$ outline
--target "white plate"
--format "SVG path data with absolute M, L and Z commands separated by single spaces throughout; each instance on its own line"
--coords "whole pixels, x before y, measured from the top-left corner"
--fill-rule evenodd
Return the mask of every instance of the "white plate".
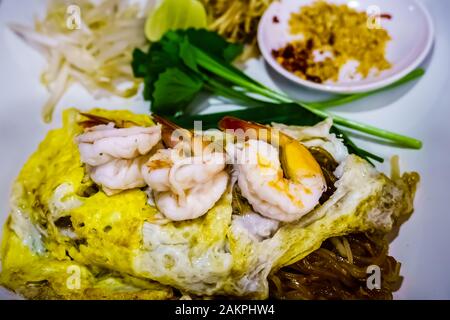
M 361 146 L 388 159 L 396 153 L 400 156 L 402 170 L 418 170 L 422 178 L 417 194 L 414 214 L 402 227 L 399 235 L 391 245 L 391 254 L 402 263 L 401 273 L 404 277 L 404 284 L 395 297 L 415 299 L 450 299 L 450 257 L 448 253 L 450 242 L 449 186 L 450 180 L 450 65 L 449 61 L 450 53 L 450 1 L 428 0 L 423 2 L 430 11 L 436 30 L 435 44 L 431 56 L 424 65 L 427 71 L 424 77 L 415 83 L 333 110 L 341 115 L 419 138 L 424 142 L 423 150 L 411 150 L 382 145 L 359 139 L 354 140 Z M 148 105 L 139 98 L 129 100 L 115 99 L 95 100 L 79 87 L 72 88 L 60 103 L 55 114 L 55 121 L 50 126 L 43 124 L 40 118 L 40 112 L 47 96 L 45 89 L 39 84 L 39 74 L 45 64 L 39 55 L 6 29 L 5 22 L 32 24 L 34 16 L 43 10 L 46 1 L 24 1 L 3 0 L 0 5 L 0 189 L 0 224 L 3 225 L 8 213 L 8 200 L 11 183 L 30 154 L 35 150 L 50 128 L 59 126 L 61 111 L 65 108 L 74 106 L 85 110 L 95 106 L 107 108 L 123 108 L 142 113 L 148 112 Z M 249 62 L 247 73 L 269 86 L 277 88 L 303 100 L 324 98 L 322 93 L 309 91 L 284 79 L 266 67 L 262 60 Z M 15 297 L 1 289 L 0 298 Z M 388 171 L 388 164 L 378 165 L 381 170 Z M 213 107 L 218 111 L 222 111 L 224 107 Z
M 328 82 L 320 84 L 305 80 L 284 69 L 275 59 L 272 55 L 272 50 L 282 48 L 296 37 L 289 33 L 289 20 L 292 13 L 297 13 L 303 6 L 312 4 L 316 0 L 283 0 L 279 2 L 273 2 L 263 16 L 258 27 L 258 41 L 261 52 L 269 65 L 282 75 L 296 83 L 310 88 L 329 92 L 342 93 L 352 93 L 370 91 L 390 84 L 401 78 L 414 69 L 424 60 L 432 46 L 434 34 L 434 30 L 431 17 L 425 7 L 413 0 L 354 0 L 350 1 L 344 0 L 332 0 L 328 2 L 340 4 L 345 3 L 359 11 L 365 11 L 372 15 L 387 13 L 391 15 L 391 19 L 379 19 L 380 25 L 387 30 L 392 39 L 387 45 L 386 58 L 393 64 L 391 68 L 382 72 L 378 75 L 369 76 L 365 79 L 351 79 L 345 77 L 335 82 Z M 278 18 L 278 22 L 274 22 L 274 17 Z

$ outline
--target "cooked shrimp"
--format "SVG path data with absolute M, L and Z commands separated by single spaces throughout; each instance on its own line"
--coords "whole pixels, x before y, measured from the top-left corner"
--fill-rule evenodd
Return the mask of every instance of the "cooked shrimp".
M 114 159 L 104 164 L 93 167 L 89 167 L 89 173 L 92 180 L 96 183 L 101 186 L 103 191 L 108 195 L 112 195 L 120 192 L 124 190 L 142 187 L 146 185 L 141 172 L 141 167 L 147 160 L 149 156 L 143 156 L 133 159 Z
M 180 197 L 175 193 L 169 191 L 165 192 L 156 192 L 154 195 L 156 204 L 159 210 L 163 213 L 165 217 L 171 220 L 176 221 L 186 220 L 198 218 L 208 212 L 221 197 L 227 188 L 228 180 L 228 175 L 225 171 L 221 171 L 205 183 L 196 185 L 189 189 L 184 191 L 183 201 L 180 201 Z
M 161 126 L 143 127 L 138 126 L 130 122 L 126 122 L 109 121 L 108 119 L 86 114 L 84 114 L 89 120 L 79 124 L 85 127 L 85 132 L 76 138 L 78 145 L 82 162 L 86 164 L 87 171 L 94 182 L 101 186 L 104 192 L 109 195 L 117 193 L 124 190 L 146 186 L 142 176 L 141 169 L 142 165 L 148 160 L 150 151 L 158 144 L 161 139 Z M 127 126 L 126 128 L 120 127 L 115 127 L 122 124 Z
M 193 219 L 199 217 L 208 212 L 220 198 L 225 191 L 228 183 L 228 175 L 225 171 L 226 162 L 225 153 L 217 152 L 205 152 L 200 155 L 186 156 L 184 152 L 186 144 L 178 148 L 175 142 L 169 139 L 164 139 L 165 142 L 169 141 L 174 148 L 164 149 L 160 149 L 153 155 L 142 169 L 142 173 L 145 181 L 153 191 L 154 200 L 157 207 L 167 218 L 175 221 Z M 167 126 L 171 124 L 165 120 L 163 131 L 167 133 Z
M 201 216 L 211 209 L 220 198 L 226 189 L 228 180 L 228 174 L 224 171 L 225 167 L 225 154 L 221 153 L 214 153 L 191 157 L 184 157 L 179 154 L 178 150 L 174 149 L 160 149 L 156 154 L 151 157 L 146 165 L 142 169 L 142 174 L 146 183 L 153 190 L 154 200 L 157 207 L 164 214 L 166 218 L 177 221 L 182 220 L 194 219 Z
M 278 141 L 272 141 L 275 131 L 263 126 L 228 117 L 219 122 L 222 129 L 240 129 L 244 130 L 253 129 L 257 134 L 251 139 L 238 145 L 235 155 L 235 163 L 234 167 L 238 172 L 237 181 L 242 194 L 249 202 L 255 211 L 266 217 L 281 221 L 290 222 L 298 219 L 314 209 L 326 187 L 325 181 L 320 167 L 308 150 L 298 141 L 279 132 Z M 261 129 L 266 129 L 266 135 L 271 143 L 259 139 Z M 280 153 L 274 145 L 276 143 L 280 147 L 284 170 L 281 165 L 280 158 Z
M 112 122 L 106 125 L 103 124 L 92 127 L 86 129 L 85 133 L 77 137 L 81 158 L 83 162 L 92 166 L 96 166 L 107 163 L 113 159 L 132 159 L 138 156 L 147 154 L 161 139 L 161 126 L 143 127 L 115 128 Z
M 181 157 L 177 149 L 159 149 L 148 162 L 146 167 L 143 167 L 143 171 L 146 182 L 152 190 L 159 191 L 172 191 L 182 196 L 182 191 L 193 187 L 198 184 L 202 184 L 207 182 L 215 175 L 224 170 L 225 166 L 225 154 L 221 153 L 215 153 L 205 154 L 201 156 L 189 157 Z

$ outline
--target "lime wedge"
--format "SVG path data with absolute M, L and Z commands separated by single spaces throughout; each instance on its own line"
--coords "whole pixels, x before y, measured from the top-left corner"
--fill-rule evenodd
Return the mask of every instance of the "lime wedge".
M 145 26 L 145 34 L 148 39 L 153 42 L 158 41 L 164 33 L 170 30 L 181 29 L 186 29 L 191 27 L 198 28 L 206 28 L 207 23 L 206 11 L 202 3 L 197 0 L 161 0 L 154 9 L 152 9 L 147 18 Z

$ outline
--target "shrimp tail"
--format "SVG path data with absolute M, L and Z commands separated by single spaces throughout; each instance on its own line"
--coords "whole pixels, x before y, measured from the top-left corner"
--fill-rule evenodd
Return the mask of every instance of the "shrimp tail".
M 126 128 L 134 126 L 139 126 L 139 124 L 129 120 L 115 120 L 106 118 L 101 116 L 83 112 L 78 113 L 87 119 L 78 122 L 79 125 L 86 129 L 89 128 L 99 125 L 106 125 L 111 122 L 114 123 L 116 128 Z
M 162 139 L 165 145 L 170 148 L 174 148 L 180 141 L 180 137 L 191 140 L 192 136 L 190 131 L 181 127 L 169 120 L 163 117 L 156 114 L 152 114 L 152 118 L 158 123 L 161 124 L 162 128 L 161 131 Z M 175 136 L 174 132 L 178 132 Z
M 279 131 L 258 123 L 243 120 L 230 116 L 226 116 L 219 121 L 219 128 L 222 130 L 233 130 L 237 136 L 244 133 L 244 137 L 248 139 L 255 139 L 265 141 L 275 146 L 279 146 L 280 148 L 281 161 L 284 173 L 287 177 L 299 180 L 301 176 L 315 174 L 322 175 L 322 171 L 319 165 L 307 148 L 299 141 Z M 297 160 L 302 158 L 302 161 Z
M 219 121 L 218 126 L 221 130 L 232 130 L 236 136 L 244 136 L 245 140 L 253 139 L 265 141 L 274 145 L 282 145 L 288 143 L 291 139 L 287 136 L 277 130 L 274 130 L 268 126 L 264 125 L 254 122 L 247 121 L 237 118 L 230 116 L 226 116 Z
M 242 129 L 250 129 L 248 128 L 258 129 L 267 128 L 266 126 L 253 122 L 242 120 L 238 118 L 230 116 L 225 116 L 220 120 L 218 124 L 219 128 L 223 130 L 228 129 L 235 129 L 233 130 Z

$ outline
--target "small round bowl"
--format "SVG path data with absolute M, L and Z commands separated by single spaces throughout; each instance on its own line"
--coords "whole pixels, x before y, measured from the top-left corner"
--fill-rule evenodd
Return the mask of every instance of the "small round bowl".
M 272 55 L 272 50 L 280 48 L 299 37 L 290 34 L 288 24 L 291 14 L 299 12 L 302 6 L 311 5 L 315 0 L 284 0 L 273 2 L 265 12 L 258 26 L 258 44 L 264 58 L 270 66 L 283 76 L 297 83 L 306 87 L 323 91 L 346 94 L 371 91 L 388 85 L 398 80 L 419 66 L 431 49 L 434 35 L 434 29 L 430 15 L 422 4 L 413 0 L 328 0 L 329 3 L 346 4 L 359 11 L 373 12 L 378 9 L 380 14 L 390 14 L 390 19 L 379 18 L 382 27 L 387 30 L 392 39 L 388 42 L 386 50 L 386 58 L 392 65 L 390 69 L 382 71 L 376 75 L 370 75 L 366 78 L 358 77 L 352 79 L 348 77 L 334 82 L 329 81 L 322 83 L 317 83 L 302 79 L 281 66 Z

